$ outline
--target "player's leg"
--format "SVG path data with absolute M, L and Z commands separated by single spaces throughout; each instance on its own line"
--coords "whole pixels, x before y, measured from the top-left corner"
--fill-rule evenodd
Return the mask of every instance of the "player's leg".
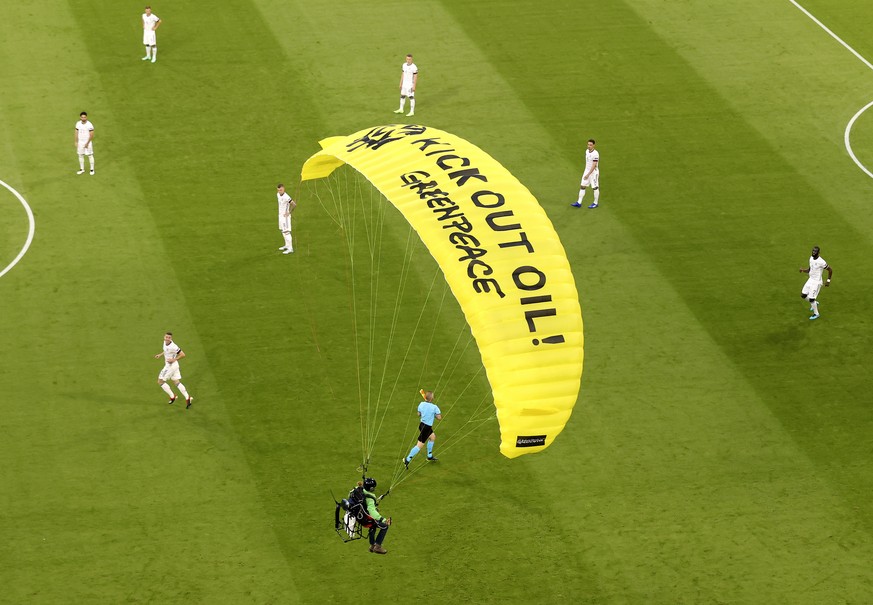
M 144 42 L 145 50 L 145 56 L 141 59 L 144 61 L 150 60 L 151 56 L 151 47 L 148 43 L 147 41 Z
M 577 207 L 581 207 L 582 203 L 588 183 L 584 179 L 580 184 L 580 188 L 578 196 L 577 201 L 571 204 L 572 206 Z
M 78 174 L 84 174 L 85 171 L 84 156 L 83 150 L 80 148 L 78 152 L 78 157 L 80 169 L 77 173 Z
M 173 381 L 176 387 L 182 395 L 188 404 L 188 407 L 190 407 L 190 403 L 193 398 L 189 394 L 186 388 L 179 379 L 174 379 Z
M 408 466 L 408 464 L 420 451 L 424 445 L 421 441 L 418 441 L 415 446 L 411 449 L 408 455 L 403 459 Z
M 403 113 L 404 111 L 406 100 L 406 96 L 405 94 L 401 94 L 400 98 L 400 102 L 399 109 L 395 110 L 395 113 Z
M 169 399 L 169 405 L 175 402 L 176 396 L 173 392 L 170 386 L 163 380 L 159 378 L 158 383 L 161 389 L 168 395 Z
M 156 62 L 157 48 L 156 44 L 152 46 L 152 56 L 151 61 L 152 63 Z
M 407 116 L 414 116 L 415 110 L 415 99 L 414 94 L 410 94 L 409 97 L 410 106 L 410 110 Z
M 816 297 L 812 291 L 813 285 L 810 280 L 807 280 L 802 289 L 801 293 L 801 297 L 804 302 L 809 302 L 810 306 L 808 311 L 813 312 L 812 299 Z
M 809 300 L 811 305 L 811 309 L 812 314 L 809 319 L 812 320 L 819 318 L 819 307 L 817 297 L 821 287 L 820 283 L 811 285 L 809 293 Z
M 285 241 L 284 252 L 285 254 L 289 254 L 294 252 L 292 235 L 290 230 L 281 232 Z
M 591 186 L 593 193 L 594 199 L 593 203 L 588 208 L 595 208 L 598 206 L 600 193 L 599 188 L 599 175 L 598 171 L 594 171 L 591 179 Z
M 95 173 L 95 161 L 93 151 L 93 149 L 91 149 L 89 154 L 88 155 L 90 166 L 90 175 L 94 175 Z
M 439 460 L 433 455 L 433 449 L 436 437 L 435 433 L 431 433 L 428 439 L 427 444 L 427 459 L 430 461 L 435 461 Z

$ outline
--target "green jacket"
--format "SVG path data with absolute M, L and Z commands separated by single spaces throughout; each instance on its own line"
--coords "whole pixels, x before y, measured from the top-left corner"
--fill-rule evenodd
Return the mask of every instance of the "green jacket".
M 365 497 L 366 507 L 368 513 L 373 519 L 377 521 L 381 521 L 384 517 L 379 513 L 377 506 L 377 498 L 375 494 L 364 489 L 362 489 L 363 493 Z

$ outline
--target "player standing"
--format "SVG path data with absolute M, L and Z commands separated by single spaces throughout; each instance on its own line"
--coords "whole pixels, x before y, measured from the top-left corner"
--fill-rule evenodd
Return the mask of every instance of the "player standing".
M 87 112 L 80 112 L 80 119 L 75 126 L 75 132 L 74 145 L 76 146 L 79 162 L 80 170 L 76 173 L 80 175 L 85 173 L 84 156 L 88 156 L 90 164 L 90 175 L 95 175 L 95 162 L 93 154 L 93 147 L 92 143 L 94 135 L 94 125 L 89 121 Z
M 810 302 L 810 310 L 813 314 L 808 319 L 815 320 L 819 318 L 819 313 L 817 297 L 822 286 L 822 275 L 825 268 L 828 272 L 828 276 L 827 280 L 824 284 L 825 287 L 829 287 L 833 273 L 832 269 L 824 259 L 819 256 L 820 252 L 820 248 L 816 245 L 812 250 L 808 268 L 800 268 L 800 272 L 808 273 L 809 277 L 803 287 L 801 294 L 801 298 Z
M 585 153 L 586 164 L 584 173 L 581 182 L 579 195 L 577 201 L 570 205 L 574 207 L 581 207 L 582 203 L 587 187 L 591 187 L 593 191 L 594 199 L 593 203 L 588 206 L 589 209 L 597 208 L 599 201 L 599 153 L 595 148 L 595 139 L 589 139 L 587 143 L 587 149 Z
M 410 102 L 410 110 L 407 116 L 414 116 L 415 110 L 415 91 L 417 86 L 418 72 L 418 68 L 413 62 L 412 54 L 408 54 L 402 66 L 402 70 L 400 82 L 400 107 L 393 113 L 403 113 L 407 96 Z
M 157 51 L 156 44 L 156 29 L 160 26 L 161 22 L 160 18 L 152 13 L 150 6 L 146 6 L 144 14 L 142 16 L 143 38 L 143 43 L 146 49 L 146 55 L 141 59 L 144 61 L 151 59 L 152 63 L 156 62 L 156 55 Z
M 176 396 L 166 381 L 172 380 L 186 401 L 186 409 L 190 408 L 193 401 L 193 397 L 189 395 L 185 387 L 181 382 L 181 375 L 179 367 L 179 360 L 186 356 L 182 349 L 176 345 L 173 341 L 171 332 L 166 332 L 163 341 L 163 348 L 162 352 L 155 355 L 155 359 L 159 358 L 163 355 L 165 360 L 165 364 L 158 377 L 158 385 L 170 396 L 169 404 L 173 404 L 176 400 Z
M 284 254 L 290 254 L 294 252 L 291 231 L 291 213 L 296 206 L 296 202 L 286 193 L 283 183 L 278 183 L 277 188 L 278 212 L 278 220 L 279 228 L 286 244 L 278 249 Z

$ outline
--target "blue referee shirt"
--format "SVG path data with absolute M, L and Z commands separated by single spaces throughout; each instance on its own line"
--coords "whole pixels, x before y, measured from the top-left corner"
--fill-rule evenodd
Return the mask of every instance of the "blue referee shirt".
M 430 402 L 422 401 L 417 408 L 422 422 L 432 427 L 435 421 L 435 416 L 441 414 L 441 412 L 438 406 Z

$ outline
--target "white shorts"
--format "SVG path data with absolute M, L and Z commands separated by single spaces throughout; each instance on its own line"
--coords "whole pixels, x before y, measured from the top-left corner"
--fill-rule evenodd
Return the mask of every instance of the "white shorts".
M 278 220 L 279 230 L 283 232 L 291 232 L 291 217 L 289 216 L 286 217 L 282 215 L 279 215 Z
M 88 156 L 93 155 L 93 144 L 91 145 L 86 146 L 88 147 L 83 146 L 79 146 L 77 150 L 78 155 L 84 155 Z
M 581 181 L 580 187 L 583 188 L 590 186 L 594 189 L 599 189 L 599 171 L 600 170 L 596 169 L 589 175 L 588 179 L 583 178 Z
M 181 380 L 181 375 L 178 361 L 171 364 L 166 364 L 159 374 L 158 379 L 167 382 L 171 380 L 177 381 Z
M 147 30 L 143 29 L 143 44 L 147 46 L 156 46 L 156 32 L 153 30 Z
M 412 89 L 411 85 L 409 86 L 403 86 L 401 89 L 401 96 L 410 97 L 414 97 L 414 92 Z
M 821 280 L 809 278 L 803 287 L 802 294 L 807 296 L 808 299 L 813 300 L 817 299 L 817 298 L 822 286 Z

